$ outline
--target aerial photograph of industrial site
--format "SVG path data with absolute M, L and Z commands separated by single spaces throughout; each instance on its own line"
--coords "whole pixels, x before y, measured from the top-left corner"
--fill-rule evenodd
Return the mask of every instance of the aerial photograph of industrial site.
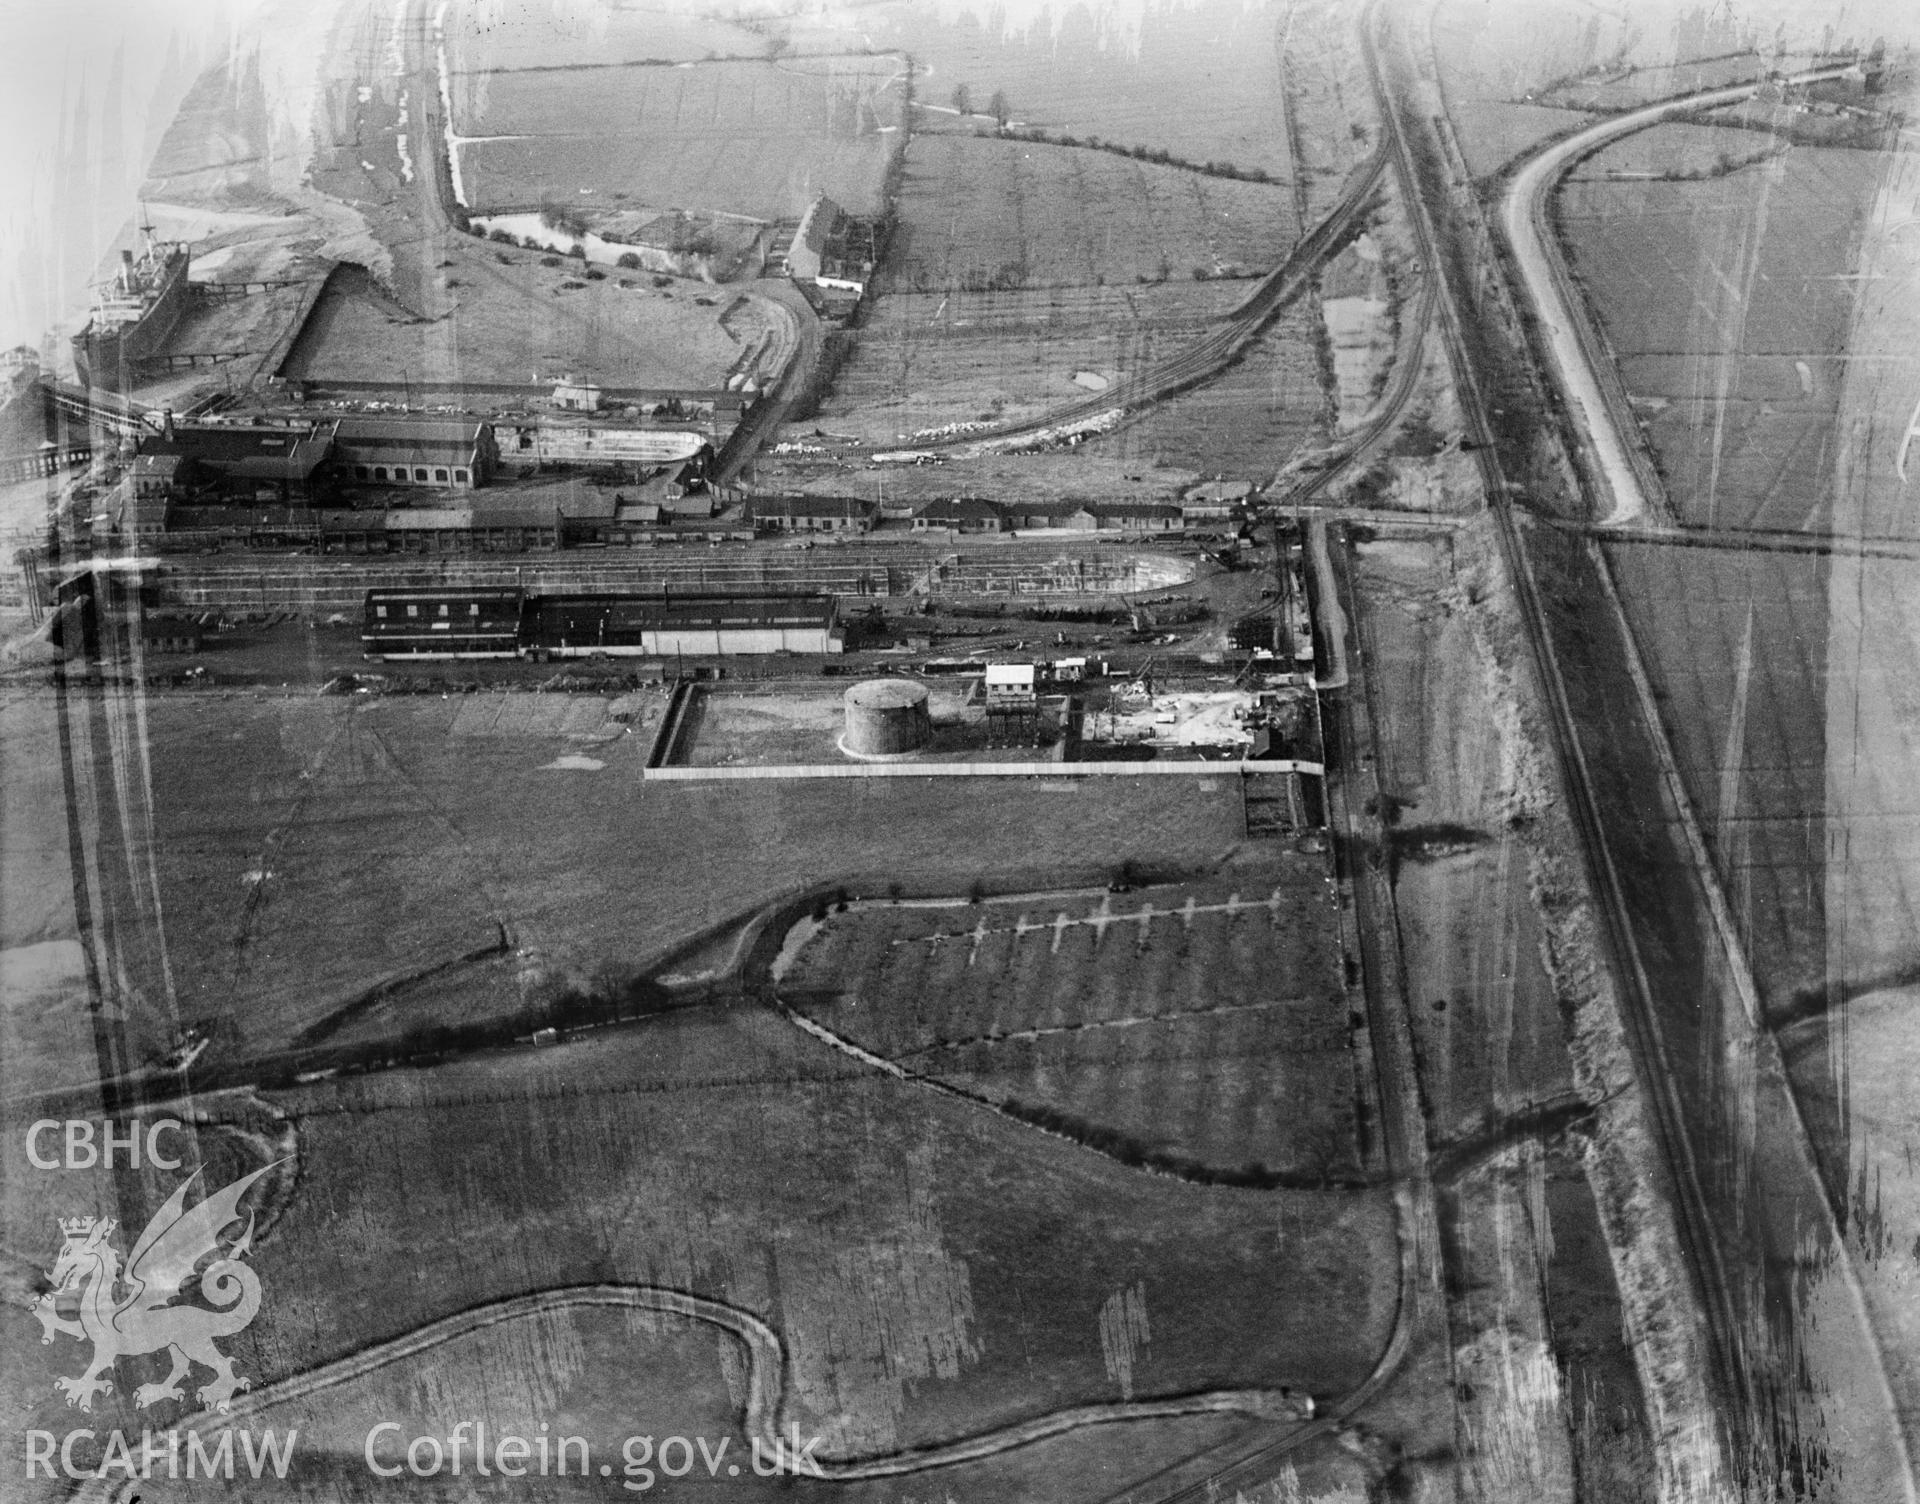
M 1920 1458 L 1920 678 L 1920 511 L 1920 7 L 1911 0 L 0 0 L 0 1504 L 516 1504 L 633 1498 L 817 1504 L 1917 1504 Z

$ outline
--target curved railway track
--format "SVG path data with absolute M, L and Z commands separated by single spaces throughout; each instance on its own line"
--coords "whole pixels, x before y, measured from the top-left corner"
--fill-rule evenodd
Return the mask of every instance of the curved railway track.
M 1117 417 L 1197 385 L 1230 366 L 1286 307 L 1301 295 L 1324 263 L 1340 250 L 1360 222 L 1384 175 L 1389 159 L 1384 149 L 1374 152 L 1334 209 L 1296 244 L 1286 259 L 1239 306 L 1218 317 L 1219 327 L 1175 355 L 1101 393 L 1062 404 L 1030 418 L 927 440 L 863 445 L 846 453 L 884 453 L 904 457 L 930 456 L 1000 448 L 1056 430 L 1089 424 L 1110 413 Z

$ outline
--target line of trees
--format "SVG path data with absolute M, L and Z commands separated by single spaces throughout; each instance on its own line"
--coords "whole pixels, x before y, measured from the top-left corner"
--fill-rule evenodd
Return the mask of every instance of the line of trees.
M 1004 130 L 1010 122 L 1010 106 L 1003 91 L 996 89 L 991 93 L 985 113 L 995 120 L 997 125 Z M 967 84 L 961 83 L 955 86 L 951 96 L 952 107 L 963 117 L 975 115 L 971 90 Z

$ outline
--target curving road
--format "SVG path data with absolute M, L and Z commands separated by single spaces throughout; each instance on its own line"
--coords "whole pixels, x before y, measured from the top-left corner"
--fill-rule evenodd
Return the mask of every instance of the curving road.
M 1501 203 L 1501 225 L 1542 328 L 1545 345 L 1581 447 L 1592 462 L 1597 483 L 1608 494 L 1609 507 L 1600 525 L 1619 526 L 1665 515 L 1657 478 L 1629 435 L 1622 396 L 1609 396 L 1610 361 L 1587 322 L 1554 239 L 1548 216 L 1550 192 L 1568 167 L 1608 143 L 1669 119 L 1740 102 L 1756 95 L 1759 85 L 1753 82 L 1684 96 L 1609 118 L 1546 147 L 1518 170 Z M 1796 75 L 1787 81 L 1798 85 L 1839 76 L 1843 69 L 1831 68 Z

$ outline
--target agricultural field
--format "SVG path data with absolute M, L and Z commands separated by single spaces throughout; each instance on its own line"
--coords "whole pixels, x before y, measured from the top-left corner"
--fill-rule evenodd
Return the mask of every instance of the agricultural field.
M 429 319 L 389 296 L 368 278 L 343 271 L 315 305 L 284 366 L 288 376 L 317 382 L 439 380 L 523 381 L 564 375 L 620 387 L 718 388 L 744 348 L 723 324 L 721 308 L 697 304 L 686 288 L 657 290 L 644 277 L 596 272 L 590 278 L 584 263 L 457 237 L 451 242 L 436 292 L 449 309 L 444 317 Z
M 159 904 L 168 915 L 163 954 L 129 930 L 126 987 L 169 1003 L 127 1020 L 129 1064 L 164 1056 L 184 1026 L 209 1036 L 208 1069 L 326 1039 L 351 1022 L 354 1040 L 397 1036 L 415 1014 L 413 1000 L 466 995 L 469 1015 L 503 1017 L 573 991 L 616 996 L 678 942 L 800 884 L 823 880 L 931 883 L 1101 881 L 1127 859 L 1203 868 L 1227 857 L 1242 837 L 1238 793 L 1195 778 L 1148 790 L 1123 779 L 1059 792 L 985 780 L 705 785 L 640 783 L 656 705 L 596 697 L 588 714 L 568 695 L 528 696 L 525 714 L 487 713 L 494 696 L 318 696 L 309 691 L 211 696 L 157 693 L 132 706 L 110 696 L 89 712 L 81 738 L 106 779 L 137 714 L 145 756 L 124 787 L 129 821 L 102 826 L 103 903 L 129 915 Z
M 914 131 L 993 129 L 992 100 L 999 93 L 1014 126 L 1158 151 L 1192 163 L 1221 162 L 1290 182 L 1293 173 L 1279 44 L 1291 7 L 1278 3 L 1240 4 L 1235 0 L 1199 0 L 1190 6 L 1093 13 L 1071 9 L 1042 19 L 997 13 L 986 17 L 891 0 L 858 13 L 873 46 L 901 50 L 925 71 L 915 82 Z M 960 115 L 953 94 L 963 87 L 970 114 Z
M 1004 289 L 1144 284 L 1200 272 L 1199 278 L 1267 271 L 1283 260 L 1300 233 L 1290 197 L 1281 187 L 1233 181 L 1087 149 L 998 139 L 932 135 L 918 137 L 909 145 L 895 233 L 882 290 L 941 294 Z
M 1595 69 L 1538 91 L 1534 97 L 1561 107 L 1585 111 L 1618 112 L 1651 102 L 1753 81 L 1773 67 L 1790 73 L 1811 65 L 1811 57 L 1777 56 L 1762 57 L 1745 50 L 1718 57 L 1682 58 L 1669 65 Z
M 1908 557 L 1651 548 L 1618 544 L 1608 548 L 1698 823 L 1751 966 L 1764 1026 L 1773 1036 L 1829 1198 L 1835 1202 L 1898 1404 L 1914 1392 L 1908 1355 L 1920 1350 L 1910 1296 L 1910 1237 L 1920 1203 L 1908 1158 L 1919 1130 L 1911 1100 L 1915 893 L 1920 891 L 1911 791 L 1920 733 L 1907 683 L 1920 632 L 1914 613 L 1916 564 Z M 1756 1152 L 1745 1072 L 1720 1065 L 1728 1102 L 1724 1152 L 1736 1190 Z M 1700 1041 L 1703 1062 L 1724 1048 L 1712 1037 Z M 1826 1297 L 1817 1287 L 1800 1298 L 1809 1307 Z M 1736 1010 L 1730 1032 L 1742 1038 L 1745 1022 Z
M 453 96 L 457 130 L 470 139 L 457 148 L 467 205 L 478 213 L 535 208 L 548 200 L 608 209 L 624 202 L 661 209 L 701 209 L 797 221 L 815 195 L 826 194 L 856 215 L 878 215 L 887 167 L 902 137 L 902 64 L 892 56 L 848 56 L 704 63 L 687 67 L 604 67 L 466 76 Z
M 1167 466 L 1264 484 L 1302 448 L 1322 441 L 1330 417 L 1316 345 L 1315 312 L 1307 304 L 1296 304 L 1255 340 L 1241 360 L 1204 385 L 1158 403 L 1116 431 L 1083 441 L 1077 451 L 1090 457 L 1118 459 L 1134 470 Z
M 1772 63 L 1775 44 L 1816 45 L 1808 17 L 1781 5 L 1783 27 L 1762 37 L 1760 17 L 1702 10 L 1673 11 L 1670 19 L 1584 12 L 1520 0 L 1440 0 L 1432 13 L 1432 47 L 1453 133 L 1474 178 L 1484 178 L 1551 139 L 1577 130 L 1601 112 L 1613 112 L 1683 93 L 1754 79 Z M 1782 55 L 1779 67 L 1805 66 L 1806 55 Z
M 754 58 L 767 52 L 767 37 L 748 22 L 719 15 L 698 15 L 666 6 L 623 5 L 531 9 L 501 6 L 451 7 L 442 20 L 450 70 L 459 89 L 466 79 L 518 71 L 551 72 L 594 66 L 617 68 L 639 64 L 699 62 L 717 58 Z
M 1227 1389 L 1307 1392 L 1326 1404 L 1357 1386 L 1387 1350 L 1399 1303 L 1399 1259 L 1390 1193 L 1201 1187 L 1131 1168 L 980 1108 L 862 1067 L 760 1007 L 686 1010 L 576 1044 L 303 1087 L 266 1099 L 298 1157 L 298 1183 L 265 1226 L 252 1259 L 271 1298 L 231 1351 L 266 1407 L 254 1424 L 299 1424 L 314 1471 L 354 1472 L 369 1425 L 388 1416 L 444 1436 L 455 1419 L 484 1419 L 495 1435 L 549 1418 L 619 1468 L 619 1437 L 643 1432 L 731 1436 L 742 1451 L 749 1384 L 773 1385 L 782 1424 L 798 1424 L 825 1461 L 869 1459 L 994 1433 L 1066 1408 Z M 1073 1433 L 973 1466 L 854 1488 L 876 1504 L 924 1482 L 1012 1483 L 1011 1494 L 1095 1500 L 1205 1448 L 1259 1434 L 1243 1416 L 1105 1428 L 1100 1462 Z M 641 1310 L 555 1309 L 447 1340 L 383 1370 L 372 1365 L 384 1346 L 436 1320 L 505 1299 L 591 1284 L 670 1290 L 725 1305 L 771 1330 L 783 1362 L 708 1324 Z M 36 1346 L 7 1384 L 9 1413 L 43 1426 L 65 1407 L 44 1380 L 55 1359 Z M 360 1368 L 306 1400 L 272 1406 L 276 1383 L 361 1354 Z M 15 1189 L 21 1227 L 71 1204 L 79 1175 L 43 1207 L 47 1178 Z M 747 1469 L 721 1498 L 765 1498 Z M 137 1428 L 142 1421 L 123 1394 L 107 1402 Z
M 1147 286 L 1115 285 L 939 294 L 902 291 L 876 297 L 852 351 L 812 421 L 832 432 L 885 443 L 954 422 L 1015 421 L 1120 385 L 1198 338 L 1205 325 L 1241 302 L 1251 284 L 1242 281 L 1198 282 L 1185 278 Z
M 782 1000 L 827 1030 L 907 1071 L 1131 1159 L 1201 1180 L 1239 1178 L 1254 1184 L 1305 1184 L 1362 1180 L 1380 1167 L 1370 1059 L 1358 1048 L 1328 897 L 1325 859 L 1293 856 L 1215 880 L 1113 895 L 1035 892 L 975 905 L 860 905 L 815 924 L 774 984 Z
M 1795 0 L 1768 0 L 1738 12 L 1674 6 L 1664 13 L 1621 10 L 1603 13 L 1564 5 L 1542 6 L 1530 0 L 1441 0 L 1433 14 L 1433 38 L 1449 105 L 1466 100 L 1524 101 L 1548 97 L 1577 108 L 1614 108 L 1687 91 L 1700 78 L 1702 87 L 1755 76 L 1758 48 L 1809 46 L 1819 38 L 1824 22 Z
M 1569 134 L 1592 122 L 1593 117 L 1580 112 L 1532 104 L 1511 104 L 1496 100 L 1466 99 L 1452 105 L 1448 120 L 1462 157 L 1475 180 L 1489 177 L 1556 137 Z
M 1703 145 L 1700 127 L 1661 127 L 1647 133 L 1673 144 L 1624 143 L 1598 153 L 1560 192 L 1557 215 L 1562 241 L 1646 432 L 1677 516 L 1709 528 L 1818 526 L 1829 513 L 1834 477 L 1837 409 L 1858 297 L 1854 249 L 1879 187 L 1880 163 L 1868 152 L 1795 147 L 1762 163 L 1719 174 L 1722 154 L 1744 158 L 1758 138 L 1728 131 L 1724 146 Z M 1699 182 L 1610 180 L 1617 163 L 1626 171 L 1673 170 L 1672 163 L 1694 163 L 1715 174 Z
M 1754 964 L 1764 1004 L 1779 1017 L 1791 1016 L 1800 999 L 1821 994 L 1829 973 L 1827 903 L 1840 896 L 1824 874 L 1829 784 L 1826 709 L 1833 695 L 1856 693 L 1854 680 L 1834 680 L 1828 662 L 1848 624 L 1832 615 L 1832 563 L 1816 554 L 1615 546 L 1608 551 L 1656 687 L 1670 708 L 1667 730 Z M 1898 870 L 1875 869 L 1865 848 L 1854 850 L 1847 865 L 1863 896 L 1881 892 L 1894 908 L 1905 904 Z M 1872 570 L 1879 605 L 1904 571 L 1890 563 Z M 1895 819 L 1884 791 L 1872 806 Z M 1850 817 L 1867 808 L 1850 801 Z M 1875 620 L 1873 631 L 1894 623 Z

